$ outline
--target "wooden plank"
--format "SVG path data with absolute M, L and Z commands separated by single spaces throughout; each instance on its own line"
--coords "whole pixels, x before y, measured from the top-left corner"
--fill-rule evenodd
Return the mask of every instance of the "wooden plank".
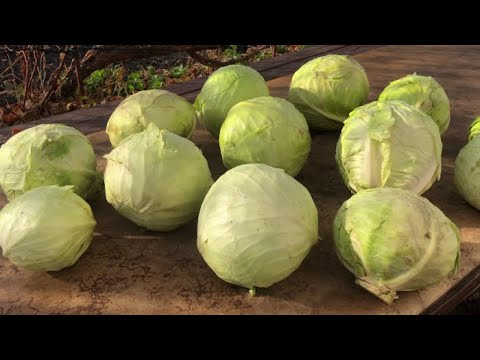
M 322 240 L 311 252 L 300 268 L 287 279 L 267 289 L 260 289 L 252 299 L 246 290 L 223 282 L 205 265 L 195 246 L 196 228 L 195 221 L 174 232 L 164 233 L 145 231 L 118 215 L 102 196 L 92 205 L 98 224 L 92 245 L 74 267 L 50 274 L 36 274 L 18 269 L 5 259 L 0 257 L 0 310 L 4 313 L 116 314 L 121 313 L 232 314 L 402 314 L 443 313 L 462 300 L 478 287 L 480 280 L 480 212 L 468 205 L 455 190 L 453 184 L 453 161 L 466 140 L 466 131 L 472 114 L 479 108 L 477 102 L 464 100 L 468 95 L 472 99 L 480 98 L 480 90 L 471 80 L 480 78 L 480 47 L 467 47 L 445 48 L 436 46 L 418 47 L 389 46 L 354 55 L 367 71 L 372 88 L 369 100 L 374 100 L 383 87 L 393 80 L 413 70 L 412 65 L 432 64 L 424 68 L 446 88 L 451 101 L 452 111 L 451 125 L 443 139 L 442 178 L 424 195 L 444 212 L 459 227 L 462 237 L 460 270 L 456 276 L 421 291 L 403 292 L 393 306 L 388 306 L 356 285 L 353 278 L 337 259 L 333 247 L 331 225 L 337 210 L 350 194 L 343 184 L 335 163 L 334 154 L 338 133 L 325 133 L 315 134 L 312 141 L 312 151 L 306 166 L 296 178 L 310 190 L 319 211 L 319 230 Z M 193 140 L 205 154 L 215 179 L 225 172 L 216 141 L 201 126 L 194 134 Z M 102 156 L 111 150 L 104 132 L 89 135 L 96 151 L 100 170 L 106 165 Z M 272 95 L 286 97 L 291 76 L 286 76 L 268 82 Z M 467 75 L 459 71 L 458 65 L 468 59 L 472 66 Z M 464 79 L 464 88 L 456 85 L 452 72 Z M 6 200 L 0 197 L 0 207 Z M 416 48 L 423 56 L 417 56 Z M 440 66 L 444 61 L 448 66 Z
M 459 304 L 480 288 L 480 265 L 479 265 L 463 278 L 446 293 L 422 312 L 425 315 L 443 315 L 451 313 Z

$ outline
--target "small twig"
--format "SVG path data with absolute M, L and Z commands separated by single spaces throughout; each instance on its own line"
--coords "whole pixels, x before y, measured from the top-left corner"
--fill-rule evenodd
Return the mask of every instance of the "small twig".
M 17 57 L 12 64 L 12 62 L 11 62 L 9 57 L 8 56 L 9 60 L 9 65 L 0 73 L 0 77 L 1 77 L 14 66 L 17 62 L 21 60 L 21 57 Z
M 85 90 L 83 86 L 83 78 L 81 77 L 80 68 L 80 62 L 77 55 L 75 55 L 73 61 L 74 61 L 76 80 L 77 78 L 77 86 L 79 90 L 80 96 L 85 96 Z
M 17 89 L 17 85 L 15 79 L 18 79 L 15 74 L 12 63 L 11 59 L 8 53 L 7 56 L 10 64 L 11 74 L 13 77 L 13 82 L 14 90 L 16 93 Z M 20 60 L 20 57 L 16 58 Z
M 47 65 L 46 62 L 46 58 L 45 53 L 42 52 L 41 55 L 41 64 L 42 62 L 41 68 L 40 70 L 40 66 L 38 69 L 40 82 L 41 90 L 43 91 L 45 88 L 46 70 Z
M 217 68 L 245 61 L 262 51 L 269 47 L 269 45 L 265 45 L 254 51 L 239 58 L 226 61 L 220 61 L 212 59 L 205 57 L 194 51 L 187 52 L 195 61 L 196 61 L 204 65 L 210 66 L 214 68 Z
M 61 71 L 64 66 L 66 55 L 67 54 L 62 52 L 61 54 L 60 52 L 60 62 L 58 66 L 52 74 L 50 78 L 47 86 L 47 90 L 45 94 L 36 107 L 36 109 L 43 109 L 47 102 L 48 102 L 55 91 L 57 87 L 57 85 L 58 79 L 61 73 Z
M 26 50 L 28 51 L 22 51 L 23 56 L 26 64 L 25 67 L 25 75 L 24 79 L 25 87 L 24 91 L 23 108 L 25 108 L 26 102 L 30 97 L 30 93 L 31 85 L 36 68 L 37 64 L 37 60 L 35 56 L 34 57 L 34 61 L 33 68 L 30 72 L 30 50 Z

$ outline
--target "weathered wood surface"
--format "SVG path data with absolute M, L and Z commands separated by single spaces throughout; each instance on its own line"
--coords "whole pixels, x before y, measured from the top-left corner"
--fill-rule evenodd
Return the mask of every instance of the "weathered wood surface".
M 275 79 L 290 74 L 303 64 L 308 61 L 316 57 L 330 53 L 353 54 L 361 53 L 376 48 L 380 47 L 380 45 L 321 45 L 311 47 L 298 52 L 287 54 L 255 63 L 252 67 L 256 69 L 263 75 L 266 80 Z M 103 130 L 111 114 L 121 100 L 117 100 L 86 109 L 82 109 L 45 118 L 25 124 L 0 129 L 0 145 L 12 136 L 12 129 L 23 129 L 45 123 L 62 123 L 76 128 L 83 133 L 88 135 Z M 186 82 L 175 84 L 164 88 L 182 96 L 188 100 L 193 102 L 207 78 L 203 77 Z
M 342 182 L 335 165 L 334 154 L 338 133 L 314 134 L 309 161 L 297 178 L 310 190 L 319 210 L 319 232 L 323 239 L 312 251 L 299 269 L 287 279 L 267 289 L 259 289 L 255 298 L 250 297 L 245 289 L 230 285 L 217 278 L 199 256 L 195 243 L 195 221 L 172 233 L 159 233 L 142 230 L 117 214 L 101 196 L 92 206 L 98 223 L 93 244 L 74 266 L 56 273 L 38 274 L 18 269 L 7 260 L 0 257 L 0 313 L 42 314 L 46 313 L 79 314 L 159 313 L 288 314 L 412 314 L 444 312 L 463 299 L 479 285 L 480 277 L 477 270 L 480 263 L 480 212 L 467 205 L 453 188 L 453 162 L 459 150 L 465 143 L 468 124 L 480 109 L 480 55 L 480 47 L 472 46 L 445 47 L 441 46 L 388 46 L 353 56 L 365 66 L 371 83 L 371 101 L 392 80 L 413 72 L 434 76 L 444 87 L 451 100 L 452 112 L 451 126 L 444 137 L 443 168 L 442 178 L 425 195 L 459 226 L 462 236 L 462 257 L 460 271 L 455 277 L 421 291 L 399 293 L 400 298 L 390 307 L 354 284 L 354 279 L 337 260 L 332 246 L 331 225 L 337 209 L 350 195 Z M 218 178 L 224 171 L 217 143 L 202 127 L 194 133 L 193 141 L 202 149 L 209 162 L 214 178 Z M 101 156 L 110 150 L 105 132 L 89 135 L 99 157 L 99 168 L 105 165 Z M 290 80 L 289 76 L 269 81 L 272 95 L 286 97 Z M 0 207 L 6 201 L 2 197 Z

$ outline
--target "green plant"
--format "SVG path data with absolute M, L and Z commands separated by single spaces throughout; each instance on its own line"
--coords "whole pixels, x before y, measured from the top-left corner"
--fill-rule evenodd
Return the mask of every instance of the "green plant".
M 428 190 L 436 180 L 440 180 L 442 144 L 438 127 L 429 115 L 402 101 L 379 101 L 365 105 L 354 110 L 345 122 L 337 144 L 336 159 L 340 172 L 346 185 L 353 192 L 358 192 L 366 189 L 378 187 L 397 187 L 421 194 Z
M 164 82 L 164 78 L 162 75 L 156 74 L 154 75 L 152 75 L 149 80 L 149 89 L 161 89 L 163 86 Z
M 126 86 L 129 94 L 134 94 L 135 92 L 144 90 L 145 88 L 144 82 L 141 71 L 136 71 L 129 74 L 128 74 L 126 82 Z
M 245 164 L 229 170 L 216 181 L 208 192 L 202 205 L 198 219 L 197 234 L 197 248 L 208 266 L 224 281 L 250 289 L 253 295 L 256 287 L 266 288 L 286 278 L 299 267 L 318 240 L 318 215 L 316 206 L 308 190 L 301 184 L 282 170 L 262 164 Z
M 242 54 L 238 51 L 238 49 L 237 45 L 230 45 L 230 47 L 229 48 L 224 50 L 224 55 L 228 57 L 233 59 L 237 59 L 241 57 Z
M 179 78 L 183 77 L 186 73 L 187 69 L 187 67 L 182 64 L 179 65 L 174 67 L 170 70 L 170 72 L 171 76 L 175 78 Z
M 277 168 L 284 169 L 286 173 L 292 176 L 296 176 L 302 168 L 306 161 L 310 152 L 311 140 L 308 125 L 303 115 L 288 101 L 280 98 L 265 96 L 244 101 L 233 106 L 221 128 L 219 140 L 221 153 L 225 166 L 229 168 L 248 163 L 262 163 Z
M 87 137 L 74 128 L 59 124 L 43 124 L 22 131 L 10 138 L 0 149 L 0 185 L 10 201 L 33 188 L 49 185 L 74 185 L 74 191 L 82 197 L 87 198 L 99 189 L 101 184 L 101 176 L 96 170 L 97 163 L 93 148 Z
M 367 99 L 369 91 L 369 84 L 366 72 L 360 64 L 352 58 L 342 55 L 332 55 L 320 57 L 310 61 L 302 66 L 294 73 L 289 90 L 289 100 L 304 114 L 311 129 L 318 130 L 337 130 L 341 128 L 344 121 L 352 110 L 363 104 Z
M 399 100 L 404 101 L 431 116 L 439 128 L 441 136 L 447 130 L 450 122 L 450 105 L 448 97 L 440 84 L 431 77 L 412 74 L 392 82 L 383 90 L 379 97 L 380 101 L 393 100 Z
M 93 94 L 98 93 L 99 89 L 103 89 L 103 86 L 104 88 L 107 77 L 107 69 L 101 69 L 93 72 L 86 78 L 84 80 L 84 84 L 86 87 L 86 91 L 91 94 Z
M 392 303 L 397 297 L 396 291 L 408 291 L 420 289 L 436 283 L 448 276 L 455 274 L 458 268 L 460 256 L 460 234 L 458 228 L 435 206 L 426 199 L 406 190 L 391 188 L 378 188 L 363 191 L 353 196 L 342 205 L 335 218 L 333 226 L 334 242 L 338 256 L 347 269 L 356 276 L 358 284 L 387 303 Z
M 200 118 L 206 126 L 209 132 L 216 138 L 218 138 L 221 127 L 228 113 L 233 106 L 242 101 L 261 96 L 269 96 L 269 91 L 265 81 L 261 75 L 255 70 L 249 67 L 242 65 L 229 65 L 221 68 L 212 73 L 203 86 L 200 93 L 195 100 L 194 107 Z
M 180 96 L 165 90 L 145 90 L 136 93 L 128 97 L 119 104 L 109 118 L 106 128 L 106 132 L 113 147 L 118 146 L 121 141 L 133 134 L 143 131 L 151 122 L 161 129 L 165 129 L 184 137 L 190 138 L 196 126 L 196 115 L 192 105 L 186 100 Z
M 288 47 L 285 45 L 277 45 L 277 49 L 276 49 L 278 54 L 284 54 L 288 52 Z
M 268 58 L 271 58 L 272 56 L 271 52 L 266 51 L 262 51 L 255 55 L 255 61 L 262 61 Z
M 202 202 L 208 190 L 213 183 L 207 161 L 200 150 L 189 140 L 165 130 L 161 130 L 151 122 L 144 131 L 130 136 L 123 141 L 109 154 L 105 156 L 107 163 L 104 177 L 105 181 L 106 199 L 120 214 L 137 224 L 151 230 L 166 231 L 175 229 L 192 220 L 197 216 Z
M 91 242 L 96 222 L 90 207 L 84 200 L 73 192 L 73 186 L 60 187 L 55 185 L 39 187 L 29 191 L 16 198 L 5 206 L 0 213 L 0 246 L 3 251 L 3 255 L 19 267 L 38 272 L 51 271 L 57 271 L 75 264 Z

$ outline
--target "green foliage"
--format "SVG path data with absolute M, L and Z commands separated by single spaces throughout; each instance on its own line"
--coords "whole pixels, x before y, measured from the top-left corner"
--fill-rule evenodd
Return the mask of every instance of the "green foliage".
M 237 45 L 230 45 L 230 47 L 228 49 L 224 50 L 224 55 L 225 55 L 233 59 L 237 59 L 240 58 L 241 54 L 242 53 L 239 53 Z
M 277 45 L 277 53 L 280 54 L 284 54 L 288 52 L 288 49 L 286 45 Z
M 173 67 L 170 71 L 171 76 L 174 78 L 180 78 L 184 76 L 185 75 L 188 68 L 189 67 L 182 65 L 184 64 L 180 64 L 180 65 Z
M 84 84 L 88 95 L 94 97 L 98 96 L 102 97 L 107 96 L 127 96 L 139 91 L 150 89 L 162 89 L 165 80 L 164 75 L 160 74 L 155 67 L 151 65 L 136 71 L 126 74 L 125 68 L 121 64 L 94 71 L 91 75 L 84 80 Z

